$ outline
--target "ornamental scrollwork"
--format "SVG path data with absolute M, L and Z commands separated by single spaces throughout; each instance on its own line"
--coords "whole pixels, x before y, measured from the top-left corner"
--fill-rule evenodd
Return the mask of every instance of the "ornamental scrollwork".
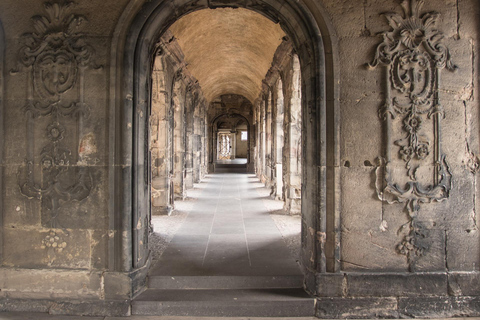
M 60 207 L 71 201 L 81 201 L 89 196 L 93 186 L 92 176 L 88 167 L 78 165 L 81 161 L 78 149 L 79 142 L 83 136 L 83 122 L 89 115 L 89 107 L 84 100 L 85 83 L 84 74 L 88 67 L 98 68 L 94 62 L 95 51 L 86 41 L 80 30 L 87 20 L 84 16 L 72 13 L 74 2 L 48 2 L 44 4 L 45 14 L 32 17 L 35 32 L 24 34 L 22 38 L 23 45 L 19 53 L 19 67 L 11 73 L 16 74 L 22 70 L 26 70 L 26 103 L 23 109 L 27 119 L 27 136 L 25 165 L 19 167 L 18 178 L 21 193 L 28 198 L 41 200 L 42 212 L 51 218 L 45 222 L 52 230 L 42 243 L 44 247 L 55 247 L 55 252 L 61 252 L 65 245 L 58 238 L 53 229 L 59 227 L 57 220 Z M 40 149 L 36 149 L 36 138 L 46 142 Z
M 445 117 L 444 110 L 440 102 L 439 90 L 441 70 L 445 68 L 453 72 L 456 68 L 451 59 L 450 53 L 443 40 L 444 36 L 435 26 L 439 16 L 437 12 L 420 13 L 425 0 L 405 0 L 401 3 L 405 15 L 394 13 L 384 14 L 392 30 L 383 33 L 383 42 L 377 46 L 375 56 L 369 67 L 385 66 L 385 104 L 379 109 L 379 114 L 384 123 L 384 154 L 378 161 L 376 172 L 376 191 L 380 200 L 389 203 L 404 203 L 408 218 L 408 231 L 396 248 L 397 252 L 406 256 L 411 271 L 415 270 L 415 265 L 419 257 L 423 256 L 429 249 L 428 232 L 417 219 L 421 204 L 448 199 L 451 186 L 452 178 L 445 156 L 441 150 L 441 120 Z M 402 162 L 405 171 L 398 170 Z M 398 231 L 404 231 L 404 226 Z

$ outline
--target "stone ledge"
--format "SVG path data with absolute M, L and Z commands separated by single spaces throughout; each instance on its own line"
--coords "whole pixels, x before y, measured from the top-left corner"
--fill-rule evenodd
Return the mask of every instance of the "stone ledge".
M 316 295 L 319 297 L 407 297 L 462 296 L 480 296 L 480 272 L 426 272 L 424 273 L 329 273 L 316 275 Z
M 399 314 L 405 317 L 418 318 L 418 317 L 425 318 L 477 317 L 480 316 L 480 297 L 425 297 L 423 298 L 399 298 L 398 302 Z
M 448 274 L 448 285 L 449 295 L 454 296 L 480 296 L 480 272 L 455 272 Z
M 431 296 L 448 295 L 447 290 L 447 273 L 424 273 L 426 274 L 415 273 L 411 274 L 347 274 L 348 296 L 357 297 L 404 297 Z
M 115 272 L 61 269 L 32 269 L 10 268 L 0 268 L 0 298 L 9 301 L 50 301 L 54 299 L 58 301 L 120 301 L 132 299 L 136 295 L 142 292 L 146 286 L 147 273 L 151 263 L 150 257 L 143 267 L 127 272 Z
M 323 319 L 355 319 L 378 318 L 435 318 L 468 317 L 476 317 L 480 316 L 480 297 L 447 297 L 433 297 L 383 298 L 318 298 L 316 304 L 316 317 Z
M 146 288 L 147 274 L 152 260 L 149 258 L 145 266 L 130 272 L 106 272 L 103 274 L 104 278 L 104 285 L 105 299 L 110 300 L 125 300 L 130 299 L 142 292 Z
M 0 312 L 35 312 L 48 313 L 54 315 L 92 316 L 130 316 L 130 300 L 116 301 L 78 301 L 70 300 L 72 301 L 21 299 L 0 299 Z
M 318 298 L 316 304 L 316 317 L 323 319 L 338 319 L 340 318 L 345 319 L 352 318 L 356 319 L 375 318 L 399 318 L 398 313 L 398 302 L 396 298 Z
M 0 268 L 0 289 L 2 298 L 17 299 L 84 299 L 89 300 L 96 299 L 100 299 L 102 292 L 102 271 L 97 271 L 58 269 L 32 269 L 10 268 Z

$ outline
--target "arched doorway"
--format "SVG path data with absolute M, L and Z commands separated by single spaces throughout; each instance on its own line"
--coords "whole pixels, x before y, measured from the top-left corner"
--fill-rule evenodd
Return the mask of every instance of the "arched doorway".
M 335 196 L 336 168 L 338 148 L 335 142 L 338 138 L 334 83 L 333 79 L 327 79 L 327 74 L 334 75 L 334 65 L 330 32 L 323 18 L 320 7 L 316 5 L 308 6 L 301 2 L 288 0 L 281 4 L 275 0 L 241 1 L 199 1 L 185 0 L 179 1 L 155 0 L 142 4 L 138 1 L 132 1 L 122 17 L 116 31 L 116 43 L 112 52 L 112 78 L 116 84 L 111 91 L 112 104 L 110 112 L 111 119 L 110 138 L 112 152 L 110 178 L 112 200 L 111 225 L 123 231 L 111 240 L 111 246 L 117 254 L 113 262 L 117 270 L 129 271 L 148 268 L 148 218 L 150 203 L 148 148 L 145 144 L 148 139 L 148 122 L 150 89 L 149 84 L 151 59 L 157 39 L 181 16 L 201 9 L 223 7 L 243 7 L 259 13 L 280 24 L 293 43 L 299 57 L 303 79 L 302 88 L 302 143 L 303 147 L 302 166 L 302 226 L 302 263 L 305 270 L 307 290 L 315 292 L 315 275 L 319 272 L 332 272 L 338 270 L 338 234 L 334 232 L 338 226 L 338 206 Z
M 214 172 L 217 164 L 224 160 L 245 159 L 245 164 L 246 172 L 254 172 L 254 165 L 251 160 L 251 151 L 253 147 L 253 141 L 250 137 L 253 135 L 251 123 L 246 117 L 240 114 L 231 113 L 217 115 L 211 122 L 209 133 L 207 137 L 208 141 L 210 141 L 210 157 L 209 161 L 210 165 L 210 172 Z M 243 160 L 237 162 L 243 164 Z

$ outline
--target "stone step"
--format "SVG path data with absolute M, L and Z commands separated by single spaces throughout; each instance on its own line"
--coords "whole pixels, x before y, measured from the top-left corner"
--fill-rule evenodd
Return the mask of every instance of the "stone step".
M 303 289 L 297 288 L 290 289 L 254 289 L 232 290 L 173 290 L 149 289 L 143 293 L 132 302 L 132 314 L 149 316 L 156 315 L 168 316 L 221 317 L 301 317 L 314 316 L 314 299 L 307 294 Z
M 148 287 L 152 289 L 252 289 L 297 288 L 303 288 L 303 275 L 288 275 L 286 276 L 149 276 L 148 283 Z

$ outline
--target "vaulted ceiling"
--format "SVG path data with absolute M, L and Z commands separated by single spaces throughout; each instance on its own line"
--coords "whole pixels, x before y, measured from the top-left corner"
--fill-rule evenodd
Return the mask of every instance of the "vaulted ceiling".
M 250 10 L 244 9 L 222 8 L 224 9 L 205 9 L 186 15 L 173 24 L 170 29 L 177 40 L 184 53 L 187 67 L 194 77 L 198 80 L 207 100 L 211 101 L 221 95 L 226 94 L 236 94 L 241 95 L 253 102 L 258 96 L 261 90 L 262 81 L 271 65 L 275 51 L 280 44 L 285 34 L 278 24 L 261 15 Z

